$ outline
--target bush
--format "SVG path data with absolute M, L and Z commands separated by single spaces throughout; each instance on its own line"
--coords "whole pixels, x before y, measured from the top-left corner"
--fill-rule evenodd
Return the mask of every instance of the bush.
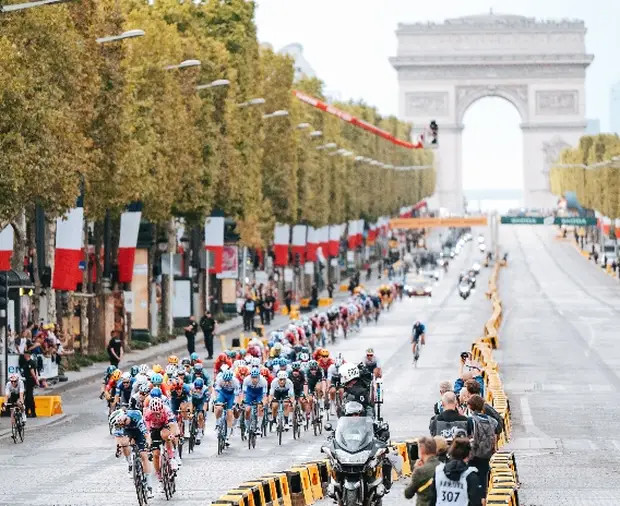
M 66 356 L 66 362 L 67 364 L 66 369 L 72 371 L 79 371 L 83 367 L 87 367 L 95 363 L 102 362 L 108 362 L 108 357 L 105 352 L 89 355 L 85 355 L 81 353 L 77 352 L 75 354 Z

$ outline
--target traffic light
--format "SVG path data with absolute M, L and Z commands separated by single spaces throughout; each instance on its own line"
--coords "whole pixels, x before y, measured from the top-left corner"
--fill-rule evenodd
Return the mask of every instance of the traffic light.
M 429 125 L 431 133 L 431 144 L 435 144 L 434 145 L 438 144 L 438 126 L 435 120 L 432 120 Z
M 5 273 L 0 273 L 0 326 L 6 325 L 6 321 L 8 313 L 8 303 L 9 297 L 6 276 L 8 275 Z

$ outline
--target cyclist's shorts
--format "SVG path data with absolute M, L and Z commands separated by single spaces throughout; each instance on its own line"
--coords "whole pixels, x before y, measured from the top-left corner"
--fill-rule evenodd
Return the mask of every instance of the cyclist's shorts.
M 250 406 L 254 403 L 260 403 L 263 401 L 264 395 L 264 391 L 253 391 L 250 389 L 248 389 L 245 394 L 244 401 L 245 404 Z
M 294 390 L 294 395 L 296 400 L 297 399 L 305 397 L 305 395 L 303 389 L 303 388 L 300 390 Z
M 172 412 L 176 415 L 179 410 L 182 403 L 186 401 L 180 398 L 171 398 L 170 400 L 170 404 Z
M 276 389 L 274 393 L 273 398 L 275 401 L 281 401 L 288 400 L 289 398 L 287 389 L 282 390 Z
M 313 392 L 315 391 L 317 386 L 320 382 L 320 380 L 313 380 L 309 379 L 308 382 L 308 388 L 309 392 Z
M 162 443 L 162 439 L 161 432 L 162 428 L 153 428 L 150 430 L 150 434 L 153 448 L 159 448 Z
M 418 343 L 420 339 L 420 334 L 415 334 L 413 337 L 413 341 L 414 343 Z
M 335 388 L 340 388 L 341 386 L 341 379 L 340 377 L 336 378 L 337 377 L 332 376 L 331 381 L 331 386 Z
M 17 403 L 19 399 L 19 393 L 12 392 L 6 403 L 8 405 L 6 406 L 18 404 Z
M 228 392 L 220 390 L 217 398 L 216 403 L 225 405 L 227 409 L 232 409 L 235 401 L 235 396 L 234 392 Z
M 146 437 L 139 431 L 123 431 L 123 435 L 127 436 L 132 439 L 133 439 L 137 446 L 140 451 L 145 451 L 147 448 L 147 444 Z M 150 433 L 153 434 L 153 431 Z

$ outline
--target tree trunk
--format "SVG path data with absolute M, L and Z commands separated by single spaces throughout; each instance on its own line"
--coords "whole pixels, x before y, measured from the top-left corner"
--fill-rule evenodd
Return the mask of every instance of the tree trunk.
M 106 327 L 107 307 L 106 300 L 107 294 L 105 293 L 102 281 L 102 272 L 100 258 L 101 258 L 103 238 L 103 224 L 99 221 L 94 224 L 94 240 L 95 244 L 94 267 L 96 274 L 96 279 L 93 290 L 95 297 L 89 300 L 90 348 L 94 352 L 99 352 L 104 350 L 106 345 Z
M 95 351 L 92 347 L 90 340 L 88 317 L 88 298 L 84 296 L 88 293 L 89 278 L 88 259 L 89 261 L 88 244 L 88 222 L 85 218 L 83 229 L 83 243 L 85 246 L 83 260 L 85 263 L 86 267 L 83 272 L 82 279 L 82 286 L 81 297 L 79 297 L 80 313 L 80 331 L 82 342 L 82 348 L 84 352 L 92 353 Z
M 24 259 L 26 255 L 27 230 L 26 223 L 26 215 L 25 210 L 22 210 L 18 216 L 13 220 L 11 224 L 14 230 L 14 250 L 11 259 L 11 268 L 19 272 L 23 272 L 24 268 Z
M 173 331 L 172 304 L 172 291 L 170 288 L 173 282 L 174 278 L 173 272 L 174 268 L 173 261 L 168 260 L 168 268 L 172 267 L 172 272 L 168 272 L 167 276 L 162 276 L 163 312 L 163 329 L 165 329 L 166 335 L 171 335 Z M 172 260 L 176 249 L 176 229 L 174 221 L 174 217 L 167 222 L 168 254 L 172 256 Z
M 46 222 L 45 245 L 45 264 L 51 268 L 51 272 L 53 273 L 55 264 L 55 244 L 56 220 L 54 219 Z M 42 290 L 46 299 L 47 305 L 47 315 L 40 312 L 41 318 L 45 318 L 50 322 L 58 322 L 56 298 L 56 291 L 49 287 Z M 40 297 L 39 303 L 41 303 L 41 299 Z M 66 329 L 70 332 L 70 329 Z

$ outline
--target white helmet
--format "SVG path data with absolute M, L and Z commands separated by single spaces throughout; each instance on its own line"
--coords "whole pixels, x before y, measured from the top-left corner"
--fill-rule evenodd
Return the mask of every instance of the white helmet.
M 277 374 L 277 379 L 279 380 L 284 379 L 288 379 L 288 375 L 286 371 L 279 371 Z
M 345 363 L 338 369 L 341 375 L 342 383 L 345 384 L 349 383 L 353 379 L 359 378 L 360 374 L 358 367 L 352 363 Z
M 108 419 L 109 423 L 111 426 L 115 426 L 119 424 L 120 419 L 124 417 L 125 415 L 125 411 L 121 409 L 120 409 L 113 411 L 110 415 Z
M 127 381 L 131 380 L 131 374 L 128 372 L 124 372 L 121 377 L 122 382 L 123 381 Z
M 175 375 L 177 371 L 177 367 L 173 364 L 168 364 L 166 367 L 166 375 L 167 373 L 168 377 L 171 377 Z
M 260 367 L 261 363 L 261 362 L 260 358 L 256 357 L 252 357 L 250 360 L 250 365 L 253 367 Z
M 146 375 L 146 374 L 149 369 L 147 364 L 141 364 L 139 367 L 139 373 Z
M 224 372 L 230 369 L 229 365 L 227 364 L 222 364 L 221 369 L 220 367 L 220 372 Z

